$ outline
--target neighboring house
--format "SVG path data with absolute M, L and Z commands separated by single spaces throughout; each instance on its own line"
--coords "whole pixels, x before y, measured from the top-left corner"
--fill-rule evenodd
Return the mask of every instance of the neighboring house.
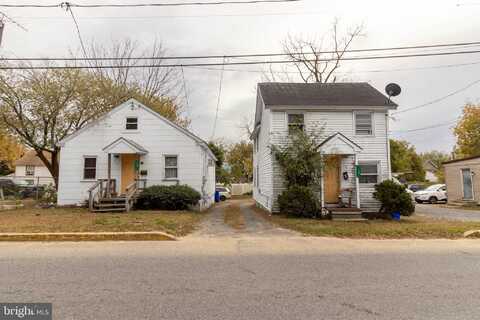
M 435 173 L 438 169 L 429 159 L 427 162 L 426 160 L 424 164 L 425 174 L 425 180 L 431 182 L 435 183 L 438 182 L 438 178 Z
M 35 150 L 28 150 L 22 157 L 15 162 L 15 173 L 11 176 L 17 181 L 23 180 L 30 184 L 35 185 L 43 185 L 54 184 L 54 181 L 48 169 L 37 155 Z M 51 157 L 49 153 L 44 153 L 44 156 L 50 161 Z
M 273 158 L 270 146 L 284 143 L 291 129 L 322 130 L 322 137 L 318 142 L 321 147 L 321 152 L 329 156 L 329 165 L 324 168 L 321 199 L 323 206 L 337 206 L 341 196 L 342 202 L 347 203 L 364 211 L 378 210 L 380 205 L 373 197 L 374 185 L 391 177 L 388 131 L 388 110 L 396 109 L 397 105 L 367 83 L 332 83 L 328 84 L 282 83 L 259 83 L 257 93 L 257 100 L 254 132 L 251 137 L 254 141 L 254 187 L 253 194 L 257 204 L 270 211 L 278 211 L 277 197 L 285 190 L 280 170 Z M 356 177 L 357 171 L 361 171 L 361 176 Z
M 189 185 L 203 195 L 199 205 L 201 209 L 208 207 L 214 202 L 215 184 L 215 157 L 205 142 L 187 130 L 173 123 L 151 109 L 135 100 L 130 99 L 95 121 L 62 140 L 59 144 L 61 148 L 59 166 L 58 205 L 77 205 L 84 204 L 86 200 L 93 201 L 94 209 L 108 208 L 109 203 L 113 208 L 117 199 L 119 205 L 143 188 L 154 185 Z
M 449 161 L 443 163 L 445 172 L 445 181 L 447 188 L 448 203 L 463 202 L 475 202 L 480 204 L 480 156 L 475 156 L 462 159 L 457 159 Z

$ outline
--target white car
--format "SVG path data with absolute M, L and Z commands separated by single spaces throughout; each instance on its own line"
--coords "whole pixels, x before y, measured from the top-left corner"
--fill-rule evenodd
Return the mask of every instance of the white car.
M 217 186 L 216 189 L 217 192 L 219 192 L 220 200 L 223 201 L 224 201 L 231 198 L 231 193 L 229 189 L 225 187 L 221 186 Z
M 446 185 L 444 184 L 435 184 L 423 190 L 418 191 L 414 193 L 415 199 L 416 202 L 419 203 L 428 202 L 433 204 L 438 202 L 439 201 L 447 201 L 447 194 Z

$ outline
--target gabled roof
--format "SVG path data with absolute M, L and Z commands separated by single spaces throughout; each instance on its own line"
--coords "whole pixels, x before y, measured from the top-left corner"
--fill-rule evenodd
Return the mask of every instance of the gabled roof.
M 132 150 L 132 153 L 141 154 L 147 154 L 149 150 L 147 150 L 139 144 L 130 139 L 124 138 L 125 137 L 120 137 L 102 149 L 106 152 L 115 153 L 113 149 L 120 147 L 125 146 L 131 150 Z
M 117 112 L 122 108 L 127 105 L 135 105 L 150 113 L 166 123 L 167 124 L 182 132 L 184 134 L 191 138 L 195 141 L 208 152 L 211 157 L 216 160 L 215 156 L 208 146 L 208 144 L 202 139 L 197 136 L 186 129 L 178 125 L 167 119 L 152 109 L 144 105 L 135 99 L 132 98 L 112 109 L 112 110 L 95 120 L 61 140 L 57 145 L 61 147 L 68 141 L 83 132 L 94 126 L 101 121 L 105 119 L 109 116 Z
M 259 83 L 258 87 L 266 107 L 273 106 L 303 106 L 307 107 L 320 106 L 336 106 L 385 107 L 396 108 L 398 105 L 393 102 L 368 83 L 285 83 L 271 82 L 269 83 Z
M 359 145 L 341 133 L 337 132 L 328 137 L 319 144 L 321 150 L 329 152 L 333 151 L 332 155 L 333 153 L 343 154 L 352 154 L 349 152 L 344 153 L 345 149 L 341 151 L 341 147 L 348 146 L 348 150 L 352 150 L 354 154 L 360 152 L 364 149 Z M 334 141 L 337 140 L 337 142 Z
M 45 166 L 43 162 L 41 160 L 37 155 L 35 150 L 29 150 L 19 159 L 15 161 L 15 166 L 23 166 L 27 165 L 36 166 Z M 51 154 L 46 152 L 42 152 L 49 162 L 51 158 Z

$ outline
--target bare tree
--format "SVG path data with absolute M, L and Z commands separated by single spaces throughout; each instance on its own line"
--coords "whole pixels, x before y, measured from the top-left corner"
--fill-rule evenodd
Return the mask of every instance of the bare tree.
M 358 25 L 350 29 L 342 35 L 339 29 L 339 20 L 335 19 L 332 24 L 332 28 L 329 36 L 331 40 L 326 44 L 329 46 L 328 52 L 323 51 L 325 43 L 324 38 L 317 40 L 308 40 L 300 36 L 288 36 L 283 42 L 283 49 L 289 60 L 291 60 L 296 69 L 293 73 L 297 74 L 305 83 L 316 82 L 321 83 L 336 82 L 337 78 L 335 73 L 341 66 L 342 59 L 351 45 L 357 38 L 361 36 L 364 28 L 363 24 Z M 284 82 L 287 78 L 290 82 L 292 71 L 274 72 L 270 69 L 266 78 L 274 81 L 280 77 Z

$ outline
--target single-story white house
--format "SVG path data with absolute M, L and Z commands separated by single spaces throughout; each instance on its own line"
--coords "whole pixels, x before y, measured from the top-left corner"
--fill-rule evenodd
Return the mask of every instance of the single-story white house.
M 214 202 L 215 184 L 215 157 L 206 142 L 187 130 L 175 124 L 148 107 L 131 98 L 88 125 L 68 136 L 58 143 L 61 148 L 59 165 L 58 205 L 84 205 L 88 199 L 91 210 L 108 211 L 113 208 L 119 211 L 127 210 L 131 207 L 130 199 L 142 189 L 154 185 L 188 185 L 200 192 L 202 198 L 199 204 L 201 209 L 207 208 Z
M 15 181 L 19 182 L 22 180 L 29 184 L 34 185 L 45 185 L 54 184 L 54 180 L 50 172 L 41 160 L 37 155 L 35 150 L 28 150 L 21 158 L 15 161 L 15 172 L 11 176 Z M 50 154 L 44 153 L 45 157 L 50 160 Z

